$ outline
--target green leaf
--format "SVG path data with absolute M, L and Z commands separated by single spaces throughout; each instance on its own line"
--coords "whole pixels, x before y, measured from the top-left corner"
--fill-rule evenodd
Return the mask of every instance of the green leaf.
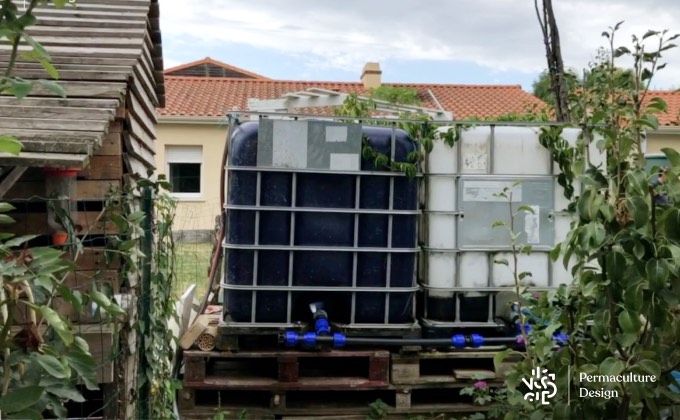
M 500 220 L 497 220 L 499 221 L 495 221 L 492 225 L 492 228 L 495 228 L 501 226 L 505 226 L 505 222 Z
M 558 259 L 561 252 L 561 243 L 559 243 L 551 250 L 550 254 L 550 258 L 552 262 L 556 262 Z
M 636 242 L 633 248 L 633 252 L 634 256 L 638 259 L 642 259 L 643 258 L 645 253 L 645 249 L 644 245 L 640 242 Z
M 14 206 L 9 203 L 4 202 L 0 202 L 0 213 L 10 212 L 17 209 Z
M 633 218 L 634 224 L 637 229 L 644 226 L 649 222 L 650 218 L 650 209 L 645 199 L 639 196 L 633 196 L 627 198 L 627 206 L 628 210 Z
M 668 110 L 667 104 L 662 98 L 658 97 L 655 97 L 650 100 L 648 107 L 649 108 L 653 109 L 660 112 L 667 112 Z
M 64 365 L 55 357 L 48 355 L 37 355 L 36 358 L 38 362 L 45 370 L 49 374 L 54 377 L 62 379 L 68 377 L 68 373 Z
M 69 400 L 75 402 L 83 402 L 86 400 L 83 396 L 74 386 L 69 383 L 62 384 L 51 386 L 46 389 L 46 392 L 53 394 L 60 398 Z
M 670 163 L 672 167 L 680 167 L 680 153 L 674 149 L 668 148 L 663 148 L 662 147 L 661 152 L 663 152 Z
M 600 364 L 599 369 L 600 373 L 603 375 L 617 376 L 623 371 L 624 365 L 622 361 L 613 357 L 608 357 Z
M 10 414 L 5 418 L 10 420 L 14 419 L 19 420 L 43 420 L 43 417 L 40 412 L 31 409 L 27 409 L 16 413 Z
M 628 173 L 627 178 L 628 183 L 627 186 L 627 190 L 629 194 L 633 194 L 645 196 L 648 192 L 649 185 L 648 185 L 646 172 L 640 169 L 636 169 Z
M 637 362 L 636 365 L 638 367 L 652 375 L 659 379 L 661 375 L 661 369 L 658 363 L 652 360 L 648 359 L 644 359 Z
M 501 259 L 495 259 L 494 262 L 496 264 L 502 265 L 509 266 L 509 263 L 507 259 L 503 258 Z
M 618 281 L 622 280 L 627 267 L 627 262 L 624 254 L 619 251 L 612 251 L 605 256 L 605 267 L 609 278 Z
M 638 339 L 638 335 L 634 333 L 624 333 L 616 336 L 616 341 L 620 343 L 623 347 L 629 347 L 633 345 L 637 340 Z
M 32 82 L 17 78 L 12 78 L 14 79 L 10 79 L 10 92 L 18 99 L 22 99 L 26 97 L 32 90 L 33 86 Z
M 638 317 L 625 310 L 619 314 L 618 318 L 618 322 L 620 326 L 624 333 L 629 334 L 633 334 L 640 329 L 640 321 Z
M 644 294 L 643 293 L 644 287 L 644 283 L 639 282 L 630 286 L 625 290 L 624 295 L 624 302 L 629 309 L 635 312 L 637 312 L 641 310 L 644 302 L 643 301 Z
M 0 399 L 0 410 L 4 415 L 21 412 L 31 407 L 39 401 L 42 397 L 44 392 L 44 388 L 39 386 L 27 386 L 20 388 L 11 388 L 7 394 Z
M 45 320 L 55 331 L 66 345 L 73 343 L 74 337 L 72 333 L 64 321 L 59 314 L 49 307 L 45 306 L 41 306 L 40 311 L 42 315 Z
M 107 296 L 100 292 L 96 290 L 92 290 L 89 295 L 92 300 L 100 307 L 105 308 L 107 308 L 112 305 L 110 300 Z
M 64 90 L 60 85 L 53 81 L 41 79 L 37 81 L 44 87 L 59 96 L 65 99 L 66 95 L 66 94 Z
M 667 261 L 663 259 L 654 259 L 648 261 L 646 265 L 646 271 L 650 286 L 653 290 L 657 291 L 664 288 L 667 280 L 669 279 L 670 273 L 670 269 L 669 265 Z
M 88 390 L 95 390 L 99 389 L 98 387 L 96 373 L 96 364 L 92 356 L 77 348 L 73 348 L 64 356 L 73 370 L 75 370 L 83 381 Z
M 666 214 L 664 220 L 664 233 L 668 238 L 676 241 L 680 241 L 680 209 L 676 208 L 671 208 Z
M 18 155 L 21 151 L 23 147 L 22 143 L 19 140 L 12 136 L 0 134 L 0 152 L 7 153 L 14 155 Z
M 531 206 L 527 205 L 522 205 L 518 208 L 517 212 L 525 212 L 533 214 L 535 214 L 535 212 L 533 208 Z
M 15 223 L 15 220 L 11 217 L 5 214 L 0 214 L 0 224 L 10 224 Z
M 4 243 L 4 246 L 10 247 L 15 247 L 20 246 L 29 241 L 33 239 L 38 237 L 38 235 L 26 235 L 14 238 L 13 238 L 9 240 Z M 5 203 L 0 203 L 0 205 L 3 204 Z

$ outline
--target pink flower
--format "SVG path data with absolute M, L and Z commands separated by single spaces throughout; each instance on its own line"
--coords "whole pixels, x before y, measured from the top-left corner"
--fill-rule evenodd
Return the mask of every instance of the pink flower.
M 474 383 L 474 387 L 478 389 L 484 389 L 487 387 L 487 383 L 484 381 L 478 381 Z

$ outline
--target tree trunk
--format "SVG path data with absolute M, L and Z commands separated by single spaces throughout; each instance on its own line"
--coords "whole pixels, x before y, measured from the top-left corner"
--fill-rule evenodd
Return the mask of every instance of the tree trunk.
M 536 12 L 543 35 L 549 74 L 550 76 L 551 88 L 555 97 L 555 109 L 557 121 L 564 122 L 571 122 L 568 103 L 568 93 L 563 61 L 562 59 L 559 33 L 552 5 L 552 0 L 542 0 L 542 6 L 539 11 L 538 0 L 534 0 Z

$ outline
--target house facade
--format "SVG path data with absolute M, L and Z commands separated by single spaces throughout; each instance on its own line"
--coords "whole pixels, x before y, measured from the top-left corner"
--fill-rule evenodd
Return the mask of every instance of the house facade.
M 521 113 L 534 106 L 543 106 L 544 102 L 522 90 L 520 85 L 399 84 L 382 82 L 382 72 L 378 63 L 367 63 L 358 82 L 300 81 L 275 80 L 207 58 L 167 70 L 165 74 L 166 106 L 158 110 L 159 118 L 156 163 L 158 173 L 166 175 L 173 186 L 173 193 L 179 201 L 176 218 L 176 229 L 184 240 L 201 241 L 207 239 L 214 230 L 221 207 L 220 178 L 228 128 L 225 115 L 233 110 L 249 110 L 248 99 L 279 99 L 286 93 L 317 89 L 334 92 L 370 95 L 370 89 L 385 86 L 408 88 L 416 91 L 419 106 L 444 111 L 456 119 L 493 117 L 513 113 Z

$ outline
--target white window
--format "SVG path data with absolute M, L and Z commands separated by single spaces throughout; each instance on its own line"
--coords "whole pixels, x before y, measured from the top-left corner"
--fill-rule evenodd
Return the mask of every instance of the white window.
M 171 186 L 171 192 L 173 196 L 182 199 L 198 199 L 202 197 L 202 146 L 166 146 L 166 168 L 167 178 Z

